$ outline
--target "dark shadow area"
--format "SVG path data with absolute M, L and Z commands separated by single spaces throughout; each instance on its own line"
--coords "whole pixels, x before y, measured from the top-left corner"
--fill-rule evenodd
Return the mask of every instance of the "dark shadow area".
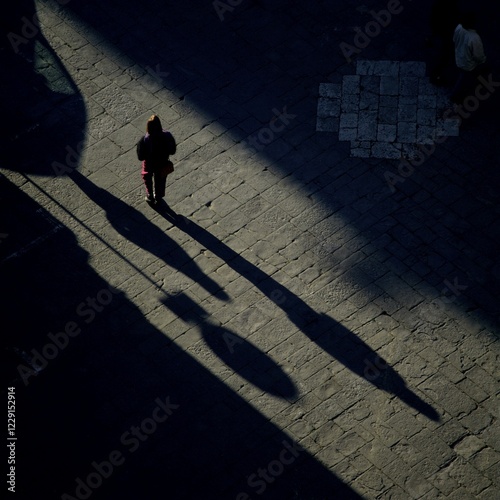
M 25 173 L 48 176 L 55 175 L 52 162 L 66 163 L 67 147 L 75 147 L 85 139 L 85 133 L 87 116 L 84 102 L 78 88 L 53 49 L 44 36 L 36 14 L 35 2 L 31 0 L 20 0 L 11 3 L 3 9 L 0 19 L 0 65 L 3 75 L 0 82 L 0 111 L 3 118 L 0 128 L 0 164 L 2 168 Z
M 256 154 L 253 160 L 264 163 L 266 172 L 280 179 L 287 176 L 302 183 L 305 192 L 343 218 L 374 246 L 374 251 L 388 254 L 384 264 L 392 274 L 415 273 L 429 293 L 443 289 L 443 283 L 458 277 L 467 281 L 467 290 L 454 305 L 498 325 L 498 253 L 499 227 L 493 223 L 498 216 L 500 138 L 497 123 L 500 95 L 497 91 L 465 122 L 460 137 L 450 137 L 392 194 L 384 176 L 387 171 L 397 173 L 398 163 L 386 160 L 349 158 L 349 143 L 338 142 L 337 134 L 322 134 L 315 131 L 318 85 L 323 82 L 339 82 L 344 74 L 355 74 L 355 59 L 425 61 L 428 55 L 424 40 L 430 31 L 429 19 L 432 1 L 405 4 L 403 9 L 348 65 L 339 48 L 340 42 L 353 43 L 355 26 L 362 27 L 371 20 L 370 9 L 378 10 L 384 7 L 373 1 L 362 7 L 338 2 L 320 2 L 310 5 L 282 0 L 267 2 L 243 2 L 219 19 L 213 4 L 164 2 L 141 6 L 140 24 L 132 22 L 138 9 L 137 1 L 101 3 L 73 1 L 58 11 L 60 16 L 79 20 L 100 31 L 116 52 L 132 58 L 142 69 L 159 68 L 168 75 L 160 78 L 168 94 L 167 104 L 174 113 L 164 118 L 180 143 L 179 150 L 193 145 L 182 143 L 187 118 L 196 116 L 201 128 L 215 122 L 230 132 L 230 140 L 246 149 L 244 153 L 225 146 L 207 145 L 193 150 L 185 164 L 201 164 L 212 159 L 218 150 L 239 162 Z M 481 19 L 481 34 L 494 76 L 499 74 L 500 64 L 496 50 L 499 40 L 499 5 L 483 0 L 473 3 Z M 284 106 L 297 117 L 268 144 L 261 144 L 257 152 L 247 142 L 270 123 L 274 109 L 282 110 Z M 481 255 L 482 267 L 471 255 Z M 185 37 L 188 32 L 196 33 L 196 37 Z
M 89 298 L 95 298 L 110 286 L 87 265 L 88 254 L 79 247 L 72 233 L 64 227 L 31 251 L 0 267 L 2 283 L 10 289 L 1 302 L 3 323 L 14 327 L 4 330 L 3 366 L 5 387 L 16 386 L 17 429 L 16 497 L 25 500 L 36 498 L 60 498 L 64 492 L 77 499 L 78 478 L 85 482 L 94 469 L 108 460 L 113 451 L 121 452 L 124 462 L 100 479 L 95 475 L 91 498 L 107 500 L 112 498 L 160 500 L 165 498 L 186 499 L 198 498 L 233 499 L 241 491 L 253 498 L 263 485 L 246 480 L 270 462 L 286 458 L 282 473 L 267 484 L 261 498 L 305 498 L 309 499 L 360 498 L 357 494 L 258 412 L 144 319 L 133 304 L 120 292 L 93 316 L 78 306 Z M 40 206 L 4 179 L 0 183 L 0 195 L 9 199 L 14 213 L 19 205 L 36 214 Z M 168 418 L 152 432 L 151 417 L 158 406 L 158 401 L 175 405 Z M 76 323 L 82 332 L 64 342 L 61 335 L 70 321 Z M 145 424 L 146 434 L 132 434 L 133 428 Z M 48 334 L 56 335 L 62 347 L 46 348 L 55 341 Z M 37 358 L 36 353 L 47 355 L 50 359 Z M 288 446 L 296 451 L 282 453 Z
M 41 210 L 33 211 L 32 207 L 23 205 L 15 204 L 16 194 L 15 190 L 10 190 L 4 192 L 0 200 L 0 264 L 6 264 L 13 259 L 29 251 L 61 229 L 63 227 L 47 213 Z M 7 182 L 4 176 L 0 173 L 0 182 L 3 184 Z M 10 208 L 15 205 L 16 208 L 15 212 Z
M 222 242 L 194 222 L 176 214 L 171 208 L 167 207 L 163 211 L 167 219 L 176 223 L 177 227 L 186 233 L 208 250 L 223 260 L 234 270 L 250 282 L 268 298 L 278 297 L 273 302 L 286 313 L 291 322 L 320 347 L 354 373 L 367 380 L 377 388 L 395 395 L 407 404 L 432 420 L 439 421 L 439 416 L 435 409 L 407 387 L 402 377 L 383 359 L 355 334 L 327 315 L 315 311 L 300 298 Z M 168 300 L 167 306 L 171 308 L 176 299 L 172 298 Z M 191 304 L 195 311 L 194 316 L 201 315 L 196 310 L 196 304 Z M 374 366 L 380 369 L 373 371 Z

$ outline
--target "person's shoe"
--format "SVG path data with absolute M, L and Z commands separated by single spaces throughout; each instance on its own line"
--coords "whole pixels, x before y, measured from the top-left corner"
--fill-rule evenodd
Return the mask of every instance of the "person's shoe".
M 154 201 L 154 198 L 149 195 L 148 194 L 145 198 L 145 201 L 149 203 L 154 203 L 155 199 Z

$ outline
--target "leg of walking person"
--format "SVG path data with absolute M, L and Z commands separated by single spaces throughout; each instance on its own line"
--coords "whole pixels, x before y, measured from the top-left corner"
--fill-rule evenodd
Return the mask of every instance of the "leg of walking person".
M 155 201 L 158 202 L 162 200 L 160 199 L 163 199 L 165 195 L 166 181 L 167 176 L 162 172 L 155 172 L 154 176 L 155 194 Z
M 146 201 L 151 202 L 155 201 L 154 200 L 153 187 L 153 173 L 143 172 L 142 174 L 142 178 L 144 182 L 146 190 Z

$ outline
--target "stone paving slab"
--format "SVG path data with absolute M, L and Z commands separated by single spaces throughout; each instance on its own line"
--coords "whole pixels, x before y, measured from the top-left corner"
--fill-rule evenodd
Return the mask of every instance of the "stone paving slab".
M 498 101 L 495 94 L 456 137 L 454 124 L 441 122 L 438 110 L 446 94 L 428 85 L 420 41 L 430 2 L 409 3 L 349 66 L 338 48 L 386 6 L 374 1 L 356 8 L 341 2 L 306 4 L 295 2 L 186 3 L 72 2 L 36 2 L 42 30 L 23 44 L 21 57 L 6 46 L 0 56 L 27 77 L 19 82 L 21 124 L 2 143 L 1 196 L 13 219 L 1 226 L 0 252 L 21 254 L 0 265 L 2 281 L 10 286 L 1 312 L 17 328 L 6 333 L 6 376 L 18 393 L 19 460 L 16 479 L 20 498 L 85 497 L 85 482 L 93 498 L 298 498 L 302 499 L 361 498 L 495 498 L 499 493 L 498 402 L 499 382 L 498 249 Z M 157 112 L 177 139 L 176 169 L 167 182 L 167 202 L 178 215 L 146 205 L 134 146 L 152 112 Z M 433 132 L 449 136 L 412 171 L 401 162 Z M 10 18 L 20 34 L 24 17 L 33 18 L 35 3 L 25 2 Z M 72 330 L 72 322 L 82 329 L 54 354 L 54 334 Z M 487 41 L 499 40 L 490 17 L 486 22 Z M 96 473 L 114 458 L 113 473 Z M 37 361 L 36 351 L 51 359 Z

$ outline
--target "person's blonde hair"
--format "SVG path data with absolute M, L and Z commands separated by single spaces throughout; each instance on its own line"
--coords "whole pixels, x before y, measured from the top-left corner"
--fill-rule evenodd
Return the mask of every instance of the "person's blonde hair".
M 153 135 L 151 134 L 156 134 L 160 132 L 162 132 L 162 127 L 161 122 L 158 116 L 156 115 L 152 115 L 148 120 L 146 126 L 146 130 L 148 134 Z

